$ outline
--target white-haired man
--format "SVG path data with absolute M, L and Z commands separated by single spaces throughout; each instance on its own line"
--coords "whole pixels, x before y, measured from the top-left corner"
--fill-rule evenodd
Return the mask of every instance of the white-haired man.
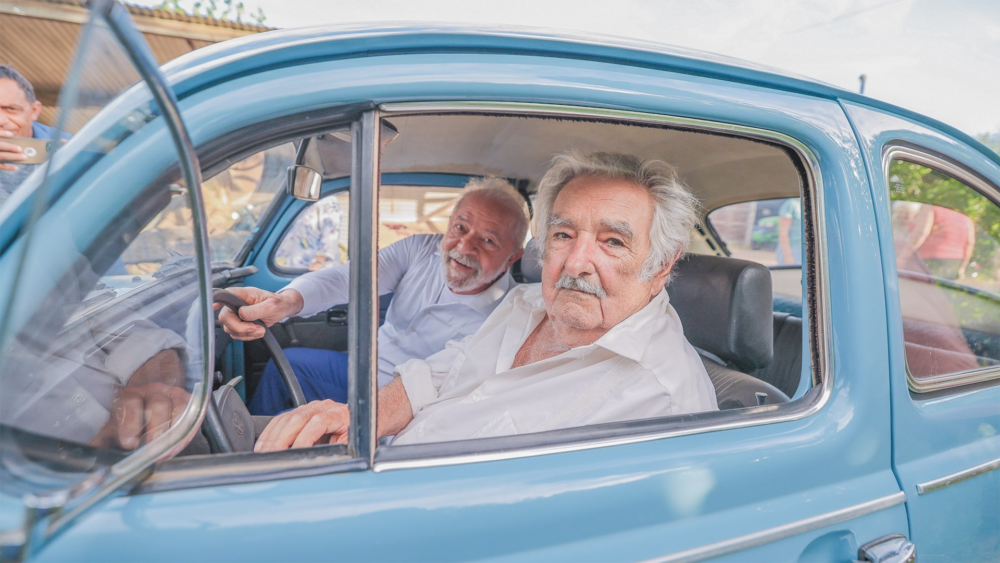
M 717 409 L 715 390 L 695 350 L 684 337 L 682 327 L 664 289 L 674 263 L 682 255 L 697 217 L 697 201 L 678 181 L 672 168 L 663 162 L 607 153 L 583 154 L 571 152 L 558 155 L 539 185 L 536 207 L 543 247 L 542 283 L 516 287 L 474 335 L 424 360 L 411 360 L 397 367 L 399 378 L 378 392 L 377 436 L 396 435 L 393 444 L 411 444 L 508 435 Z M 258 438 L 256 452 L 309 446 L 328 433 L 331 441 L 345 441 L 350 418 L 346 406 L 327 401 L 311 403 L 275 418 Z
M 381 388 L 394 379 L 394 367 L 414 358 L 425 358 L 442 350 L 447 342 L 473 334 L 515 284 L 507 270 L 521 257 L 529 221 L 525 199 L 505 180 L 497 178 L 472 179 L 455 206 L 445 235 L 413 235 L 379 251 L 378 278 L 379 295 L 394 294 L 378 337 L 378 383 Z M 227 332 L 237 339 L 250 340 L 263 337 L 264 328 L 247 321 L 262 320 L 268 325 L 292 316 L 309 316 L 349 300 L 349 264 L 304 274 L 275 294 L 255 288 L 230 288 L 251 306 L 240 308 L 239 317 L 227 308 L 218 315 Z M 330 399 L 345 403 L 347 396 L 347 354 L 335 351 L 300 348 L 284 350 L 307 400 Z M 274 362 L 269 362 L 248 405 L 252 414 L 271 415 L 292 407 L 289 396 Z

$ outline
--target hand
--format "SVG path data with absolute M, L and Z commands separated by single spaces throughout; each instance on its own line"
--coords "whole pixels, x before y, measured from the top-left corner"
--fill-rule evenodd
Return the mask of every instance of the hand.
M 0 140 L 0 161 L 21 161 L 27 158 L 20 146 Z M 0 170 L 9 171 L 17 171 L 19 166 L 4 162 L 0 162 Z M 0 130 L 0 139 L 6 138 L 10 138 L 15 136 L 12 131 Z
M 188 405 L 191 396 L 184 388 L 184 370 L 177 352 L 171 349 L 161 351 L 145 363 L 133 374 L 128 383 L 117 392 L 114 400 L 110 419 L 91 444 L 102 447 L 115 447 L 131 450 L 156 439 L 174 424 Z
M 347 443 L 350 420 L 350 413 L 347 406 L 328 399 L 321 401 L 314 401 L 288 412 L 282 413 L 271 420 L 258 439 L 254 448 L 255 452 L 281 451 L 290 448 L 301 448 L 315 446 L 324 436 L 329 435 L 328 444 Z
M 219 319 L 223 326 L 226 333 L 230 334 L 234 339 L 247 341 L 262 338 L 264 334 L 264 328 L 249 321 L 261 320 L 269 327 L 285 318 L 293 316 L 302 310 L 303 304 L 303 299 L 300 293 L 294 290 L 286 290 L 279 293 L 274 293 L 251 287 L 235 287 L 226 289 L 245 301 L 248 305 L 239 309 L 238 315 L 230 309 L 219 304 L 214 305 L 216 310 L 222 308 L 219 314 Z

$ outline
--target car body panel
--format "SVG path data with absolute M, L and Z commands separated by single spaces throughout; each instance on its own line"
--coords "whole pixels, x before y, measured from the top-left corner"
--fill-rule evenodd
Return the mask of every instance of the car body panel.
M 920 556 L 922 561 L 983 561 L 995 558 L 1000 549 L 1000 471 L 994 470 L 937 490 L 921 492 L 918 486 L 989 463 L 1000 466 L 1000 384 L 995 380 L 982 386 L 967 386 L 929 394 L 915 393 L 908 387 L 894 254 L 887 252 L 883 258 L 890 336 L 889 343 L 890 375 L 892 384 L 894 464 L 903 489 L 907 493 L 911 532 L 910 537 L 922 547 Z M 878 229 L 886 247 L 892 250 L 893 242 L 884 165 L 886 147 L 900 143 L 907 143 L 952 159 L 1000 186 L 1000 167 L 963 144 L 924 125 L 852 104 L 846 104 L 847 111 L 859 134 L 872 174 Z

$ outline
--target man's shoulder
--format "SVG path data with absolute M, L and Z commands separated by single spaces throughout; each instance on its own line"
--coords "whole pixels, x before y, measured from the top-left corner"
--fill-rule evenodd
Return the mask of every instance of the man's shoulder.
M 56 129 L 38 122 L 32 122 L 32 134 L 34 138 L 44 140 L 53 139 L 56 133 Z M 62 135 L 62 139 L 69 139 L 70 135 L 64 132 Z
M 419 252 L 423 251 L 432 254 L 439 249 L 443 235 L 439 234 L 415 234 L 395 242 L 391 246 L 402 248 L 410 252 Z

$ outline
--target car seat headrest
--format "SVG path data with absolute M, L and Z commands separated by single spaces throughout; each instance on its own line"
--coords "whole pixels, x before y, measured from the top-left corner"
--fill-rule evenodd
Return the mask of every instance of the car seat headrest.
M 541 280 L 541 270 L 542 266 L 541 257 L 541 245 L 537 239 L 532 238 L 528 242 L 525 247 L 521 260 L 520 272 L 527 283 L 539 283 Z
M 692 345 L 710 353 L 739 370 L 749 372 L 768 365 L 773 357 L 773 315 L 771 277 L 768 268 L 756 263 L 732 258 L 692 254 L 686 256 L 676 263 L 673 271 L 674 279 L 667 289 L 671 303 L 681 319 L 685 335 Z

